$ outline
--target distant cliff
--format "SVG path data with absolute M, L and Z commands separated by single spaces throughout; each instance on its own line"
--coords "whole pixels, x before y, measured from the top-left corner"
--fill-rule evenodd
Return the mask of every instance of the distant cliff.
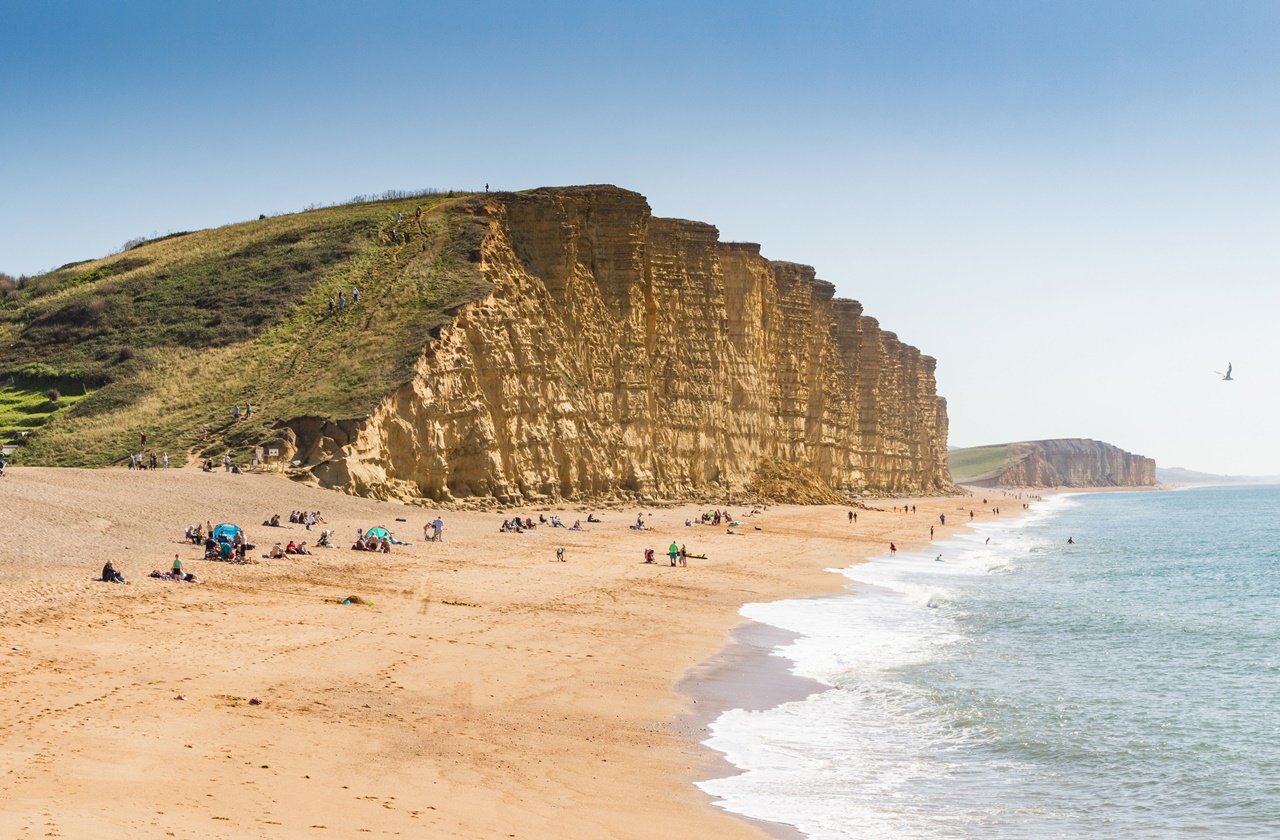
M 834 297 L 834 288 L 807 266 L 764 259 L 757 245 L 719 242 L 717 229 L 705 223 L 653 217 L 642 195 L 612 187 L 576 187 L 487 196 L 458 206 L 489 226 L 477 256 L 489 294 L 458 309 L 452 320 L 427 338 L 413 378 L 390 393 L 365 420 L 343 424 L 306 418 L 291 422 L 287 445 L 322 483 L 360 494 L 452 500 L 480 497 L 511 503 L 534 499 L 624 497 L 694 498 L 746 491 L 762 462 L 777 459 L 799 465 L 837 491 L 937 493 L 952 488 L 945 454 L 946 402 L 935 394 L 934 361 L 864 316 L 859 303 Z
M 1000 487 L 1072 487 L 1151 486 L 1156 484 L 1156 464 L 1153 459 L 1130 453 L 1110 444 L 1087 439 L 1053 439 L 953 450 L 948 455 L 955 481 L 969 485 Z

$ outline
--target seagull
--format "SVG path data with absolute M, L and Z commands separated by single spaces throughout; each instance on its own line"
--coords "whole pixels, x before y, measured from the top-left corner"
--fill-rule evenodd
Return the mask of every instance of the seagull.
M 1214 371 L 1214 373 L 1222 377 L 1222 380 L 1227 381 L 1234 381 L 1232 375 L 1232 366 L 1229 362 L 1227 370 L 1225 374 L 1219 371 Z

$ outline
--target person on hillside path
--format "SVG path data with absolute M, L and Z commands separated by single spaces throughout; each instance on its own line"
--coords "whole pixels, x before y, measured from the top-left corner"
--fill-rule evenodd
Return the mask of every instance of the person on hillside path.
M 353 287 L 352 292 L 352 301 L 353 305 L 359 302 L 360 293 L 358 287 Z
M 233 405 L 233 409 L 232 413 L 233 421 L 239 421 L 241 414 L 238 403 Z
M 168 469 L 170 465 L 170 460 L 166 451 L 162 457 L 162 463 L 164 468 Z
M 338 308 L 339 312 L 345 311 L 346 306 L 346 300 L 343 292 L 340 291 L 338 294 Z
M 232 457 L 229 451 L 224 456 L 224 471 L 228 473 L 231 469 Z

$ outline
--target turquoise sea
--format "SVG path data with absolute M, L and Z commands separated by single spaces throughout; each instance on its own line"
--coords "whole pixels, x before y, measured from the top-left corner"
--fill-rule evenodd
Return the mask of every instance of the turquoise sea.
M 729 811 L 795 826 L 812 838 L 1035 838 L 1280 837 L 1280 487 L 1234 486 L 1170 491 L 1065 495 L 1035 504 L 1029 515 L 935 543 L 928 553 L 881 558 L 842 571 L 853 583 L 843 596 L 746 605 L 744 616 L 800 635 L 775 653 L 793 662 L 793 671 L 831 687 L 808 698 L 763 711 L 728 710 L 713 723 L 708 744 L 745 772 L 699 785 Z

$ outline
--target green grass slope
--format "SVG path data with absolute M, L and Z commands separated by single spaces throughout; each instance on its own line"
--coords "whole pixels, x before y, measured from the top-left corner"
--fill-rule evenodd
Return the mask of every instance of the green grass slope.
M 408 379 L 427 336 L 459 306 L 486 293 L 474 259 L 486 226 L 473 215 L 456 211 L 458 200 L 427 196 L 333 207 L 165 237 L 102 259 L 67 266 L 30 280 L 0 305 L 0 442 L 23 439 L 16 458 L 22 463 L 87 466 L 121 463 L 146 431 L 149 447 L 181 460 L 188 454 L 219 454 L 230 447 L 243 457 L 280 420 L 306 415 L 341 419 L 365 416 L 380 398 Z M 231 423 L 232 404 L 255 406 L 250 422 Z M 327 303 L 341 291 L 349 298 L 346 311 L 331 314 Z M 352 286 L 362 291 L 359 305 L 349 305 Z M 59 401 L 48 400 L 50 387 L 59 390 Z M 423 207 L 421 226 L 413 217 Z
M 972 481 L 1007 466 L 1010 462 L 1011 443 L 975 447 L 954 449 L 948 451 L 948 462 L 953 481 L 960 484 Z

